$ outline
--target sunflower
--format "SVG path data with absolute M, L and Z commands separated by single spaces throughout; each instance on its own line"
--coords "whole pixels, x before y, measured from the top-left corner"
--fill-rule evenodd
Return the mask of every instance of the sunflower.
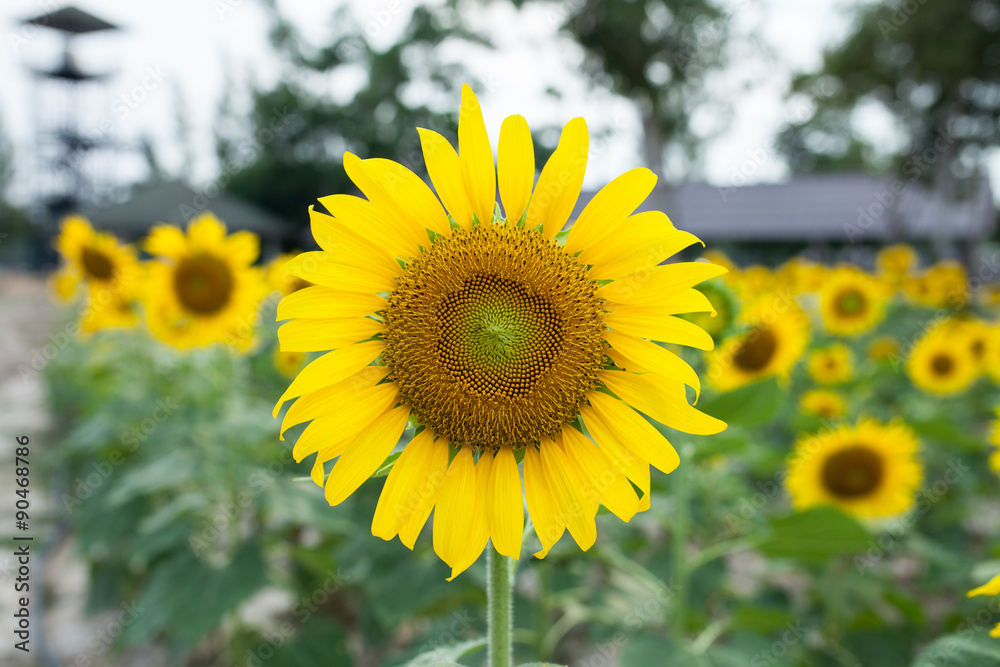
M 938 308 L 959 308 L 965 305 L 968 299 L 968 285 L 965 270 L 961 264 L 953 260 L 944 260 L 930 267 L 923 275 L 912 278 L 906 281 L 903 286 L 904 291 L 911 300 L 918 304 Z
M 1000 408 L 996 408 L 994 413 L 997 418 L 991 421 L 987 437 L 988 441 L 994 448 L 989 457 L 988 462 L 990 469 L 995 473 L 1000 473 Z
M 917 269 L 919 261 L 917 254 L 913 247 L 907 244 L 897 244 L 880 249 L 876 258 L 876 268 L 880 278 L 890 284 L 898 286 Z
M 827 330 L 835 335 L 852 336 L 871 329 L 885 317 L 885 306 L 890 293 L 880 282 L 858 269 L 851 267 L 842 267 L 828 273 L 819 297 L 820 312 Z
M 994 382 L 1000 384 L 1000 325 L 994 322 L 987 325 L 986 342 L 986 346 L 983 361 L 982 360 L 984 370 Z
M 912 431 L 900 422 L 884 424 L 864 419 L 855 426 L 842 425 L 832 430 L 803 438 L 797 442 L 790 457 L 786 484 L 796 510 L 801 511 L 819 505 L 833 505 L 850 514 L 863 518 L 889 517 L 905 512 L 913 506 L 916 493 L 922 481 L 922 470 L 917 456 L 918 442 Z
M 880 336 L 873 339 L 869 344 L 867 350 L 869 357 L 875 361 L 879 362 L 888 361 L 898 356 L 899 352 L 899 345 L 897 340 L 891 336 Z
M 967 597 L 981 596 L 984 595 L 995 596 L 1000 595 L 1000 573 L 992 578 L 989 582 L 972 590 L 967 593 Z M 1000 637 L 1000 622 L 988 633 L 993 637 Z
M 927 392 L 940 395 L 946 395 L 958 393 L 969 387 L 978 375 L 977 366 L 969 346 L 961 335 L 950 325 L 931 327 L 912 347 L 906 366 L 908 375 L 916 386 Z
M 708 355 L 708 378 L 714 387 L 726 391 L 772 376 L 785 378 L 802 355 L 809 338 L 809 319 L 797 305 L 774 298 L 764 297 L 746 305 L 740 319 L 748 327 L 746 331 L 728 339 L 715 351 Z
M 819 292 L 822 287 L 827 270 L 824 266 L 801 257 L 794 257 L 783 264 L 775 271 L 775 277 L 778 284 L 794 293 L 798 294 Z
M 275 347 L 273 355 L 273 360 L 276 370 L 283 375 L 290 378 L 295 376 L 303 366 L 305 359 L 305 353 L 300 351 L 285 351 L 280 349 L 280 347 Z
M 810 414 L 830 419 L 843 416 L 846 411 L 846 402 L 840 394 L 829 390 L 816 389 L 806 392 L 802 397 L 800 403 L 803 413 Z
M 835 343 L 827 347 L 816 350 L 810 354 L 808 365 L 808 371 L 813 380 L 822 385 L 830 385 L 844 383 L 851 379 L 853 372 L 853 354 L 847 346 L 841 343 Z
M 241 231 L 227 236 L 226 226 L 210 213 L 204 213 L 189 222 L 186 233 L 173 225 L 159 225 L 152 230 L 145 243 L 145 250 L 159 259 L 150 265 L 149 290 L 146 299 L 147 316 L 150 329 L 155 336 L 167 343 L 181 349 L 207 345 L 216 342 L 226 342 L 245 351 L 253 341 L 252 334 L 258 305 L 265 292 L 265 286 L 259 270 L 251 266 L 259 255 L 259 238 L 251 232 Z
M 985 322 L 972 318 L 954 320 L 951 324 L 954 328 L 956 335 L 965 341 L 975 365 L 977 372 L 982 372 L 985 366 L 991 335 L 990 326 Z
M 632 213 L 653 189 L 657 177 L 647 169 L 631 170 L 596 193 L 566 235 L 561 234 L 579 195 L 588 152 L 588 133 L 582 117 L 569 121 L 534 187 L 534 154 L 527 122 L 520 116 L 507 117 L 500 130 L 497 168 L 477 98 L 463 85 L 457 154 L 447 139 L 430 130 L 419 130 L 427 169 L 440 198 L 413 172 L 394 161 L 344 154 L 344 169 L 367 198 L 336 194 L 319 200 L 333 217 L 311 209 L 312 232 L 323 250 L 304 253 L 288 264 L 292 274 L 315 284 L 285 297 L 279 305 L 279 338 L 283 350 L 333 350 L 307 365 L 277 402 L 275 416 L 287 399 L 298 398 L 285 415 L 281 429 L 312 420 L 293 448 L 297 461 L 316 452 L 313 474 L 332 506 L 344 501 L 384 462 L 411 421 L 416 429 L 390 471 L 374 514 L 372 534 L 412 547 L 433 508 L 433 547 L 455 576 L 476 561 L 490 538 L 500 555 L 520 557 L 525 501 L 544 557 L 567 529 L 582 549 L 596 541 L 595 515 L 600 503 L 626 522 L 648 502 L 650 464 L 667 473 L 679 465 L 675 449 L 637 410 L 671 427 L 690 433 L 718 433 L 726 425 L 688 405 L 685 385 L 699 389 L 697 374 L 678 356 L 648 339 L 711 349 L 711 337 L 676 314 L 712 308 L 694 285 L 725 272 L 708 262 L 657 264 L 698 239 L 675 228 L 661 212 Z M 337 459 L 324 484 L 324 462 Z M 523 457 L 523 488 L 517 458 Z M 497 189 L 505 216 L 498 215 Z
M 80 330 L 86 334 L 108 327 L 131 327 L 137 323 L 136 294 L 141 288 L 143 273 L 133 245 L 120 243 L 114 236 L 95 231 L 87 219 L 75 214 L 63 219 L 55 245 L 63 259 L 64 265 L 54 277 L 54 289 L 61 300 L 70 300 L 84 288 L 85 297 L 80 320 Z

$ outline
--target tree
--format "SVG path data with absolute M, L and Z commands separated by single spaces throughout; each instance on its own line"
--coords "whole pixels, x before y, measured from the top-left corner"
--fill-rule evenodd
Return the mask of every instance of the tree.
M 288 75 L 272 89 L 254 92 L 249 132 L 242 140 L 217 130 L 217 152 L 229 177 L 227 190 L 297 222 L 306 225 L 305 207 L 322 195 L 355 189 L 342 168 L 342 154 L 348 150 L 363 156 L 390 156 L 419 173 L 424 169 L 415 127 L 422 126 L 455 133 L 458 114 L 443 114 L 424 104 L 405 99 L 406 88 L 417 81 L 455 99 L 463 71 L 436 59 L 435 48 L 447 38 L 487 43 L 484 38 L 465 29 L 456 6 L 452 3 L 433 11 L 421 6 L 414 9 L 400 38 L 386 50 L 376 50 L 365 33 L 378 32 L 359 25 L 343 7 L 332 16 L 337 32 L 327 46 L 312 50 L 272 3 L 272 42 L 287 61 Z M 347 101 L 316 92 L 317 86 L 348 70 L 364 72 L 364 83 Z M 224 97 L 222 115 L 233 116 Z
M 977 173 L 982 152 L 1000 142 L 1000 0 L 890 0 L 857 8 L 854 27 L 844 41 L 827 52 L 820 71 L 797 77 L 793 89 L 812 98 L 818 112 L 804 123 L 786 128 L 781 139 L 793 168 L 799 170 L 845 165 L 877 168 L 881 165 L 870 142 L 861 136 L 851 115 L 863 105 L 875 103 L 885 109 L 902 129 L 908 141 L 889 157 L 904 174 L 943 185 Z

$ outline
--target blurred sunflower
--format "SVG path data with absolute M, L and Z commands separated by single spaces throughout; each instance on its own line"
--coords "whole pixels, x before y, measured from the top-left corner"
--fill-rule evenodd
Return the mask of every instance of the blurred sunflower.
M 226 342 L 244 351 L 253 343 L 252 333 L 257 309 L 265 290 L 259 270 L 251 266 L 259 255 L 259 238 L 251 232 L 243 231 L 228 235 L 225 225 L 210 213 L 203 213 L 188 224 L 187 233 L 172 225 L 159 225 L 152 230 L 145 243 L 145 250 L 158 259 L 150 264 L 149 289 L 145 299 L 149 328 L 157 338 L 180 349 L 206 345 L 216 342 Z
M 907 244 L 896 244 L 884 248 L 879 251 L 876 258 L 876 270 L 881 279 L 894 286 L 902 285 L 906 278 L 914 273 L 918 266 L 919 258 L 914 248 Z
M 991 336 L 990 326 L 981 320 L 970 318 L 953 320 L 952 324 L 960 338 L 965 341 L 976 367 L 977 372 L 983 372 L 985 364 Z
M 822 287 L 827 270 L 823 265 L 815 263 L 802 257 L 794 257 L 783 264 L 776 270 L 775 277 L 778 284 L 797 294 L 819 292 Z
M 131 327 L 137 323 L 136 294 L 141 288 L 144 273 L 133 246 L 121 243 L 112 235 L 97 232 L 85 217 L 71 214 L 62 221 L 59 235 L 55 241 L 55 246 L 65 263 L 54 278 L 55 291 L 61 300 L 70 300 L 84 287 L 85 301 L 80 321 L 81 332 L 88 333 L 110 327 Z
M 290 378 L 295 376 L 298 371 L 301 370 L 305 360 L 305 353 L 298 351 L 291 351 L 281 350 L 280 347 L 275 347 L 273 355 L 273 360 L 276 370 L 283 375 Z
M 930 267 L 925 273 L 924 278 L 926 285 L 922 303 L 936 308 L 960 308 L 966 304 L 968 297 L 968 287 L 965 269 L 959 262 L 952 260 L 943 260 Z
M 867 350 L 868 356 L 872 359 L 879 362 L 891 360 L 899 354 L 899 345 L 897 340 L 891 336 L 880 336 L 873 339 L 869 344 Z
M 989 582 L 972 590 L 967 593 L 967 597 L 981 596 L 985 595 L 992 596 L 1000 595 L 1000 573 L 992 578 Z M 995 637 L 1000 637 L 1000 622 L 990 630 L 990 636 Z
M 411 418 L 419 427 L 392 467 L 375 511 L 371 532 L 387 541 L 397 535 L 410 549 L 433 508 L 433 547 L 455 576 L 477 560 L 490 538 L 499 554 L 520 557 L 525 501 L 545 556 L 567 529 L 583 550 L 596 541 L 595 517 L 599 502 L 626 522 L 649 501 L 649 463 L 667 473 L 679 465 L 675 449 L 636 409 L 682 432 L 719 433 L 726 425 L 688 405 L 685 384 L 699 390 L 698 376 L 684 360 L 648 339 L 711 349 L 711 337 L 676 314 L 712 308 L 693 286 L 726 270 L 706 262 L 656 265 L 698 239 L 676 229 L 662 212 L 632 213 L 653 189 L 657 177 L 647 169 L 633 169 L 599 191 L 559 243 L 580 191 L 588 153 L 588 133 L 582 117 L 568 122 L 533 191 L 534 153 L 527 124 L 521 116 L 507 117 L 500 130 L 497 169 L 477 98 L 463 85 L 457 153 L 442 135 L 419 130 L 428 172 L 444 206 L 418 175 L 393 161 L 345 155 L 344 168 L 368 199 L 336 194 L 319 200 L 334 217 L 311 210 L 312 230 L 323 251 L 303 253 L 288 265 L 292 273 L 315 284 L 282 299 L 278 319 L 298 318 L 278 330 L 283 349 L 335 350 L 307 365 L 277 402 L 275 414 L 288 399 L 299 397 L 285 415 L 281 430 L 312 419 L 294 447 L 297 461 L 315 452 L 314 479 L 323 484 L 325 461 L 338 458 L 324 485 L 331 506 L 343 502 L 385 461 Z M 507 218 L 495 216 L 497 189 Z M 523 453 L 523 491 L 515 453 Z M 581 417 L 590 437 L 577 430 Z
M 264 266 L 265 279 L 268 286 L 272 291 L 277 291 L 283 295 L 287 295 L 311 285 L 308 281 L 303 280 L 285 270 L 285 266 L 300 253 L 283 253 L 273 259 Z
M 890 294 L 883 284 L 860 270 L 852 267 L 840 267 L 827 274 L 820 295 L 820 313 L 827 330 L 835 335 L 852 336 L 871 329 L 885 317 L 885 306 Z
M 808 371 L 813 380 L 822 385 L 830 385 L 844 383 L 851 379 L 853 372 L 853 354 L 847 346 L 841 343 L 835 343 L 827 347 L 815 350 L 810 355 L 808 365 Z
M 801 357 L 809 339 L 809 324 L 806 314 L 795 304 L 781 304 L 781 310 L 776 309 L 770 299 L 764 298 L 745 305 L 739 320 L 749 326 L 748 330 L 727 340 L 716 350 L 707 356 L 707 375 L 712 385 L 721 390 L 726 391 L 772 376 L 786 378 L 795 364 Z
M 913 345 L 906 366 L 908 375 L 916 386 L 927 392 L 940 395 L 947 395 L 960 392 L 969 387 L 978 375 L 977 366 L 969 346 L 961 334 L 949 326 L 938 326 L 930 329 Z
M 786 482 L 794 507 L 800 511 L 819 505 L 834 505 L 846 512 L 862 518 L 888 517 L 905 512 L 913 506 L 915 495 L 922 481 L 922 469 L 917 456 L 918 442 L 912 431 L 900 422 L 884 424 L 864 419 L 855 426 L 846 425 L 798 440 L 790 456 Z
M 990 422 L 987 438 L 989 442 L 994 448 L 989 457 L 988 462 L 991 470 L 995 473 L 1000 473 L 1000 408 L 996 408 L 994 412 L 997 418 Z
M 843 416 L 846 411 L 846 402 L 840 394 L 829 390 L 816 389 L 806 392 L 802 397 L 800 403 L 801 408 L 804 413 L 831 419 Z

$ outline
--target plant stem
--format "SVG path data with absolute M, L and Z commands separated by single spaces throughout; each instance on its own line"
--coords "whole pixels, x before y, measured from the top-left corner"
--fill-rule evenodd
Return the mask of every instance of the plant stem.
M 487 599 L 488 633 L 487 639 L 488 653 L 488 667 L 510 667 L 512 658 L 512 629 L 513 607 L 512 589 L 516 564 L 514 560 L 501 555 L 490 545 L 487 549 Z
M 675 590 L 672 622 L 674 639 L 679 644 L 683 643 L 686 630 L 687 576 L 686 551 L 689 520 L 690 488 L 689 468 L 694 464 L 690 461 L 693 453 L 691 445 L 686 445 L 682 448 L 680 465 L 671 473 L 675 480 L 674 503 L 675 507 L 673 527 L 673 580 L 671 584 Z

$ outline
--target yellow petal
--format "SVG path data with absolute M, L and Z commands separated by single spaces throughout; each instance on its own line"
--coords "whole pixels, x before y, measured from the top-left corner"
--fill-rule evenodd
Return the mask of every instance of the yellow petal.
M 325 496 L 331 507 L 340 504 L 374 473 L 390 454 L 400 438 L 409 418 L 410 410 L 409 406 L 401 405 L 385 413 L 373 422 L 369 428 L 363 431 L 350 443 L 333 468 L 326 483 Z
M 375 360 L 386 348 L 382 341 L 370 341 L 357 344 L 330 352 L 313 361 L 303 369 L 282 395 L 272 412 L 275 417 L 285 401 L 303 394 L 335 384 L 350 377 Z
M 413 224 L 446 236 L 450 235 L 451 229 L 447 214 L 440 202 L 427 184 L 411 170 L 394 161 L 381 158 L 372 158 L 363 161 L 364 166 L 391 202 L 399 215 L 409 217 Z
M 319 456 L 317 456 L 310 473 L 311 480 L 318 486 L 323 488 L 326 474 L 324 465 L 326 460 Z
M 359 373 L 334 385 L 302 396 L 292 404 L 281 423 L 281 434 L 297 424 L 322 417 L 334 421 L 338 440 L 354 435 L 371 421 L 394 405 L 400 389 L 393 381 L 375 385 L 380 378 L 378 374 L 372 375 Z M 299 447 L 305 447 L 303 432 L 296 443 L 295 459 L 300 461 L 314 449 L 299 454 Z M 377 369 L 384 376 L 388 370 L 384 367 L 369 366 L 364 370 Z
M 567 236 L 565 248 L 571 254 L 600 243 L 616 231 L 628 233 L 618 229 L 622 224 L 648 196 L 656 185 L 657 177 L 651 170 L 644 168 L 635 168 L 617 177 L 597 192 L 577 218 Z
M 718 265 L 705 262 L 683 262 L 658 266 L 628 275 L 598 289 L 597 293 L 600 298 L 616 303 L 640 306 L 655 305 L 699 283 L 726 273 L 727 269 Z
M 688 404 L 683 384 L 679 381 L 652 373 L 638 375 L 621 371 L 600 371 L 599 378 L 610 390 L 631 406 L 667 426 L 687 433 L 703 435 L 719 433 L 727 427 L 726 423 L 705 414 Z
M 631 485 L 626 478 L 600 449 L 584 435 L 568 424 L 562 429 L 560 442 L 566 454 L 567 461 L 577 468 L 576 475 L 585 481 L 581 491 L 586 496 L 591 495 L 624 522 L 629 522 L 638 509 L 639 499 Z
M 704 350 L 714 349 L 714 342 L 710 335 L 695 324 L 677 317 L 666 315 L 651 309 L 619 307 L 614 312 L 605 314 L 604 319 L 605 325 L 622 333 L 658 341 L 689 346 Z
M 419 254 L 419 243 L 422 242 L 415 229 L 411 238 L 407 232 L 382 213 L 372 202 L 352 195 L 331 195 L 318 200 L 339 221 L 363 238 L 384 248 L 392 256 L 404 259 L 408 259 Z
M 593 279 L 602 280 L 619 278 L 654 266 L 693 244 L 701 242 L 695 235 L 675 229 L 665 214 L 658 211 L 645 211 L 627 218 L 618 230 L 598 244 L 585 247 L 579 256 L 581 261 L 593 265 L 590 274 Z
M 283 267 L 286 271 L 312 283 L 349 292 L 364 292 L 369 293 L 391 291 L 396 288 L 396 276 L 383 268 L 372 266 L 364 268 L 339 263 L 327 253 L 320 251 L 302 253 L 291 260 Z
M 192 249 L 205 250 L 214 250 L 223 245 L 227 231 L 226 224 L 207 211 L 192 219 L 188 224 L 187 228 L 188 236 Z
M 386 306 L 386 300 L 374 293 L 354 292 L 345 292 L 322 286 L 311 286 L 296 291 L 286 296 L 278 304 L 276 321 L 298 318 L 335 319 L 341 318 L 362 317 L 383 310 Z
M 986 583 L 968 592 L 967 597 L 979 596 L 980 595 L 1000 595 L 1000 573 Z
M 580 491 L 582 481 L 573 476 L 565 455 L 560 447 L 551 439 L 542 439 L 539 449 L 545 477 L 552 490 L 556 505 L 555 509 L 560 521 L 564 522 L 574 539 L 583 551 L 588 550 L 596 540 L 596 526 L 594 518 L 597 510 L 596 502 L 586 499 Z
M 254 263 L 258 258 L 260 254 L 260 241 L 257 235 L 248 231 L 238 231 L 224 239 L 226 256 L 230 261 L 244 266 L 248 266 Z
M 691 288 L 665 300 L 658 308 L 665 314 L 677 314 L 684 313 L 705 312 L 716 313 L 715 308 L 703 293 L 697 289 Z
M 397 276 L 402 274 L 402 268 L 395 258 L 383 247 L 366 239 L 335 218 L 316 211 L 311 205 L 309 209 L 312 233 L 315 240 L 328 255 L 333 262 L 357 267 L 382 275 Z
M 462 176 L 471 206 L 480 223 L 488 223 L 492 220 L 496 201 L 496 175 L 493 154 L 478 99 L 467 84 L 463 84 L 458 133 L 459 155 Z
M 80 282 L 80 278 L 76 271 L 72 271 L 64 267 L 55 274 L 52 281 L 52 286 L 59 300 L 64 302 L 69 300 L 75 295 Z
M 544 558 L 554 544 L 558 542 L 565 530 L 565 524 L 560 521 L 556 506 L 556 501 L 547 480 L 538 450 L 530 445 L 525 449 L 524 464 L 524 491 L 529 513 L 537 536 L 542 545 L 542 549 L 534 555 L 538 558 Z
M 494 546 L 499 554 L 515 559 L 519 558 L 524 527 L 522 487 L 517 463 L 511 449 L 502 446 L 496 453 L 489 482 L 486 503 L 489 530 Z
M 497 169 L 499 191 L 507 222 L 514 223 L 520 221 L 526 210 L 530 199 L 534 180 L 534 149 L 529 127 L 523 116 L 513 115 L 504 120 L 501 129 L 498 148 Z
M 592 406 L 586 406 L 580 411 L 587 431 L 615 467 L 642 490 L 645 495 L 649 496 L 649 460 L 641 458 L 625 445 L 620 442 L 615 434 L 600 418 Z
M 458 155 L 446 138 L 436 132 L 418 127 L 426 168 L 439 197 L 454 220 L 465 230 L 472 226 L 473 212 L 465 187 Z
M 455 561 L 451 565 L 451 576 L 446 579 L 450 582 L 459 574 L 475 563 L 482 554 L 489 540 L 489 528 L 487 516 L 487 500 L 490 489 L 489 483 L 492 470 L 493 457 L 488 455 L 482 455 L 476 465 L 476 488 L 475 509 L 472 522 L 466 539 L 463 543 Z
M 471 447 L 462 447 L 449 466 L 438 495 L 433 518 L 433 547 L 436 554 L 450 566 L 457 561 L 464 543 L 468 539 L 473 522 L 476 496 L 476 471 Z
M 382 323 L 367 317 L 358 317 L 354 318 L 298 320 L 284 324 L 277 330 L 281 351 L 319 351 L 332 350 L 370 338 L 384 330 Z
M 406 444 L 390 471 L 378 501 L 372 523 L 372 534 L 387 541 L 395 537 L 403 523 L 408 519 L 414 504 L 419 505 L 421 484 L 426 480 L 427 474 L 435 460 L 434 436 L 432 430 L 426 428 Z
M 374 217 L 388 221 L 391 227 L 404 236 L 411 244 L 426 245 L 429 239 L 425 227 L 406 212 L 404 202 L 397 201 L 384 190 L 368 162 L 347 151 L 344 156 L 344 168 L 348 175 L 367 198 L 371 205 L 370 211 L 374 213 Z M 335 210 L 327 206 L 328 210 L 337 218 L 342 218 Z
M 594 433 L 599 433 L 602 446 L 613 440 L 643 461 L 648 462 L 666 474 L 672 472 L 679 463 L 679 457 L 673 446 L 648 422 L 623 402 L 600 392 L 593 392 L 588 395 L 593 411 L 584 417 Z M 648 497 L 649 492 L 647 467 L 646 486 L 642 486 L 634 478 L 630 477 Z
M 614 331 L 607 331 L 604 338 L 612 347 L 607 353 L 624 370 L 632 372 L 643 372 L 650 371 L 678 379 L 696 390 L 696 403 L 700 392 L 700 381 L 697 374 L 690 365 L 674 353 L 652 342 Z M 629 361 L 638 367 L 629 366 Z
M 412 489 L 406 504 L 406 509 L 409 513 L 401 525 L 399 531 L 400 541 L 412 551 L 416 540 L 424 526 L 438 498 L 443 481 L 449 465 L 450 444 L 445 440 L 439 437 L 433 444 L 432 463 L 428 466 L 424 479 L 416 481 L 416 486 Z
M 188 247 L 186 238 L 182 230 L 172 225 L 156 225 L 151 230 L 143 245 L 146 251 L 151 255 L 178 258 L 188 255 Z
M 585 119 L 579 117 L 571 120 L 564 126 L 558 145 L 542 169 L 528 208 L 527 226 L 533 229 L 541 224 L 545 239 L 552 239 L 566 224 L 580 194 L 589 152 L 589 141 Z

